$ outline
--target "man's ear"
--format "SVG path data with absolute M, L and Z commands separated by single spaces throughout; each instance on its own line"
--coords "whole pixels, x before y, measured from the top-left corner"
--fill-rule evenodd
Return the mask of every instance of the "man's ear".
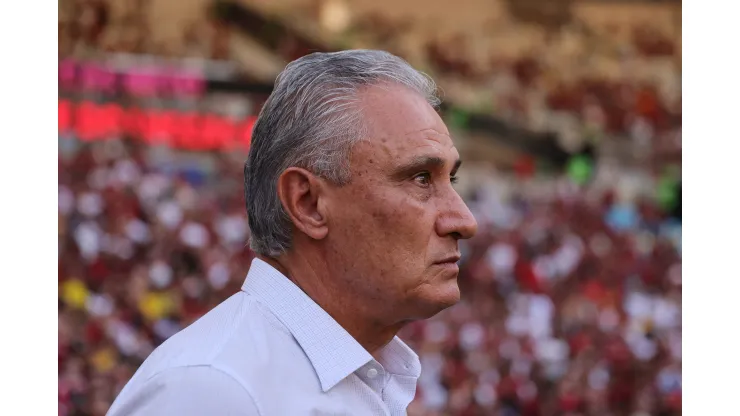
M 283 172 L 278 179 L 277 188 L 282 205 L 295 227 L 310 238 L 317 240 L 325 238 L 328 233 L 328 226 L 321 198 L 325 197 L 325 190 L 323 181 L 312 173 L 304 169 L 296 167 L 290 167 Z

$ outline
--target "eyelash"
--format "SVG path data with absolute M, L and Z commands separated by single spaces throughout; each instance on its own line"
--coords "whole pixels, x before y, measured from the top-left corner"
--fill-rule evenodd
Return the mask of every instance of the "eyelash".
M 415 179 L 421 177 L 425 177 L 427 178 L 427 182 L 430 183 L 431 181 L 431 173 L 427 172 L 423 172 L 423 173 L 418 174 L 413 178 Z M 452 184 L 456 184 L 458 182 L 458 178 L 455 174 L 450 176 L 450 181 Z

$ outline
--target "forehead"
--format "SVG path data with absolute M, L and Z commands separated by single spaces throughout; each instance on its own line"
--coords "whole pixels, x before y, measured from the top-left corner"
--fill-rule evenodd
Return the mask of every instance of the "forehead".
M 361 103 L 365 122 L 368 128 L 366 140 L 359 143 L 354 153 L 361 157 L 359 163 L 371 156 L 373 161 L 401 162 L 422 155 L 435 156 L 453 162 L 460 157 L 445 124 L 437 113 L 422 96 L 402 86 L 384 85 L 369 88 L 361 94 Z

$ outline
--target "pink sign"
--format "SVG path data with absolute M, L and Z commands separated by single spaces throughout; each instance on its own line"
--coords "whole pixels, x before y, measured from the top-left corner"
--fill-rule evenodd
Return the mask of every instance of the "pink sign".
M 119 92 L 140 97 L 152 97 L 173 95 L 178 96 L 194 96 L 202 94 L 206 87 L 206 81 L 198 72 L 167 66 L 154 66 L 130 68 L 120 72 L 111 66 L 98 62 L 82 62 L 71 60 L 64 60 L 59 62 L 59 80 L 60 88 L 70 90 L 94 91 L 109 94 L 114 94 Z

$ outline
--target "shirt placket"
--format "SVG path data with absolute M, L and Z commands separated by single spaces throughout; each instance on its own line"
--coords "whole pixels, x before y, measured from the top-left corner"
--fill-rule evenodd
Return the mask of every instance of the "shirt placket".
M 388 374 L 381 364 L 373 360 L 364 366 L 359 372 L 361 379 L 383 399 L 384 393 L 388 380 Z

